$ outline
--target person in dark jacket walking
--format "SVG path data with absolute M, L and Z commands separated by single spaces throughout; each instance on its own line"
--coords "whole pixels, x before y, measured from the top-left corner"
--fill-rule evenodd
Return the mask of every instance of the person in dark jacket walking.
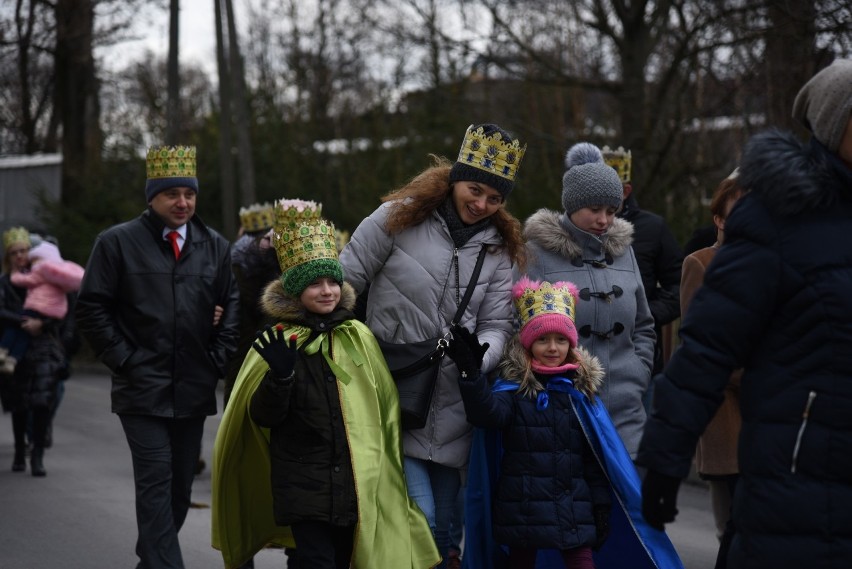
M 683 256 L 680 246 L 668 227 L 664 218 L 656 213 L 641 209 L 635 196 L 632 181 L 632 152 L 621 147 L 614 150 L 605 145 L 601 150 L 606 163 L 617 171 L 622 182 L 623 190 L 623 204 L 617 216 L 632 223 L 634 228 L 632 247 L 634 251 L 651 313 L 654 319 L 654 328 L 656 336 L 653 375 L 662 371 L 664 364 L 662 327 L 674 321 L 680 316 L 679 289 Z
M 199 186 L 195 173 L 195 147 L 151 147 L 147 155 L 146 211 L 136 219 L 108 228 L 96 238 L 76 305 L 77 325 L 99 358 L 112 372 L 112 411 L 118 414 L 130 448 L 134 471 L 138 533 L 136 549 L 141 568 L 184 568 L 177 534 L 186 518 L 206 417 L 217 413 L 215 388 L 235 347 L 238 333 L 238 291 L 231 269 L 230 243 L 194 215 Z
M 264 313 L 277 323 L 260 331 L 241 369 L 218 434 L 214 456 L 213 503 L 214 545 L 221 549 L 227 567 L 237 566 L 276 535 L 285 536 L 288 526 L 297 547 L 298 566 L 316 569 L 371 569 L 375 567 L 423 569 L 436 565 L 440 559 L 425 517 L 408 496 L 403 472 L 399 407 L 396 390 L 373 335 L 351 312 L 356 297 L 353 288 L 343 281 L 343 271 L 337 257 L 333 225 L 321 218 L 318 204 L 301 200 L 277 201 L 273 243 L 283 273 L 264 289 L 261 300 Z
M 729 569 L 783 568 L 836 569 L 852 567 L 852 422 L 852 350 L 848 349 L 852 335 L 852 247 L 848 238 L 852 233 L 852 60 L 838 60 L 815 75 L 800 89 L 793 106 L 793 116 L 812 131 L 810 143 L 802 145 L 792 134 L 773 131 L 759 134 L 747 143 L 740 169 L 740 184 L 749 190 L 738 202 L 725 224 L 725 241 L 710 264 L 681 327 L 682 343 L 656 386 L 653 410 L 636 461 L 648 469 L 643 485 L 643 511 L 648 522 L 661 527 L 675 518 L 679 481 L 687 475 L 697 440 L 721 403 L 732 371 L 742 366 L 740 402 L 743 421 L 739 442 L 739 479 L 734 497 L 733 518 L 736 528 L 727 559 Z
M 30 265 L 28 255 L 31 245 L 31 236 L 27 229 L 22 227 L 12 227 L 3 234 L 4 251 L 3 273 L 0 277 L 0 322 L 3 327 L 14 327 L 28 333 L 30 346 L 23 359 L 10 374 L 0 377 L 0 400 L 4 411 L 11 411 L 15 450 L 11 471 L 18 472 L 26 471 L 26 436 L 29 428 L 32 436 L 32 447 L 30 459 L 31 474 L 36 477 L 46 476 L 43 458 L 48 439 L 52 412 L 57 404 L 59 386 L 65 366 L 65 352 L 62 341 L 62 320 L 23 314 L 23 306 L 27 290 L 12 283 L 11 275 L 28 272 Z

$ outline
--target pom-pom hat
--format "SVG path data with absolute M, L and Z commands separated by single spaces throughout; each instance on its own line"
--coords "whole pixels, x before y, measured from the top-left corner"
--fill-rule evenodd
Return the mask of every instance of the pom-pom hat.
M 506 131 L 494 124 L 469 125 L 466 133 L 457 160 L 451 168 L 449 179 L 451 183 L 459 181 L 471 181 L 484 183 L 492 187 L 500 193 L 505 200 L 513 189 L 519 165 L 526 149 L 526 144 L 522 147 L 517 139 L 513 139 Z
M 566 165 L 567 169 L 563 177 L 562 205 L 568 216 L 580 209 L 587 207 L 605 206 L 619 208 L 623 200 L 623 185 L 618 173 L 610 166 L 604 163 L 603 155 L 598 147 L 588 142 L 581 142 L 571 147 L 566 154 Z
M 274 203 L 274 225 L 272 231 L 272 240 L 282 272 L 281 281 L 286 293 L 293 297 L 299 297 L 307 286 L 319 277 L 330 277 L 339 284 L 343 284 L 343 270 L 338 258 L 334 225 L 321 217 L 321 205 L 315 202 L 296 199 L 282 199 Z
M 532 280 L 523 275 L 513 287 L 512 294 L 518 312 L 520 323 L 519 340 L 527 351 L 537 339 L 548 333 L 558 333 L 568 338 L 572 349 L 577 347 L 578 336 L 574 321 L 576 303 L 578 296 L 577 287 L 572 283 L 563 281 L 552 283 L 545 281 Z

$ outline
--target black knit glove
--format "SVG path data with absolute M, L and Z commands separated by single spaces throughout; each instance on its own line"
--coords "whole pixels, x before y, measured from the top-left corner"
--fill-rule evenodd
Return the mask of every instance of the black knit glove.
M 470 381 L 478 377 L 481 368 L 484 355 L 489 347 L 489 343 L 480 344 L 477 336 L 475 332 L 471 332 L 459 325 L 453 325 L 450 330 L 452 334 L 452 338 L 447 348 L 447 353 L 454 361 L 461 374 L 461 379 Z
M 297 354 L 296 342 L 297 336 L 293 334 L 289 339 L 289 343 L 284 337 L 283 326 L 279 325 L 269 326 L 257 334 L 253 347 L 264 359 L 269 365 L 273 378 L 280 380 L 288 379 L 293 375 Z
M 642 484 L 642 509 L 645 519 L 650 526 L 659 530 L 663 530 L 666 523 L 673 522 L 678 512 L 676 505 L 677 493 L 682 479 L 657 472 L 649 469 Z
M 596 537 L 595 541 L 592 545 L 592 550 L 598 550 L 602 547 L 610 532 L 609 518 L 611 511 L 611 507 L 608 505 L 596 505 L 593 510 L 596 532 Z

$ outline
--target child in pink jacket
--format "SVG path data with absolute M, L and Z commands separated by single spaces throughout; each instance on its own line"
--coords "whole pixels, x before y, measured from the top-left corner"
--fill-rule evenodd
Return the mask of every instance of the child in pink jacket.
M 22 317 L 62 320 L 67 315 L 68 309 L 67 293 L 79 291 L 84 272 L 83 267 L 70 261 L 63 260 L 56 245 L 47 241 L 43 241 L 29 251 L 30 271 L 25 273 L 13 273 L 10 278 L 14 286 L 27 289 Z M 29 344 L 29 335 L 20 328 L 8 326 L 4 331 L 0 340 L 0 358 L 4 359 L 0 369 L 0 373 L 12 374 L 18 361 L 24 356 Z

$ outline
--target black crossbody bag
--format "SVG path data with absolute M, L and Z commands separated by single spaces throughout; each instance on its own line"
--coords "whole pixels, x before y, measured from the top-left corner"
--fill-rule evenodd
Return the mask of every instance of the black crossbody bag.
M 379 340 L 378 343 L 397 386 L 399 395 L 402 425 L 403 429 L 418 429 L 425 426 L 440 367 L 449 342 L 446 335 L 440 337 L 404 344 L 394 344 Z M 451 322 L 451 327 L 459 323 L 470 300 L 486 255 L 486 246 L 483 246 L 478 256 L 470 281 Z

